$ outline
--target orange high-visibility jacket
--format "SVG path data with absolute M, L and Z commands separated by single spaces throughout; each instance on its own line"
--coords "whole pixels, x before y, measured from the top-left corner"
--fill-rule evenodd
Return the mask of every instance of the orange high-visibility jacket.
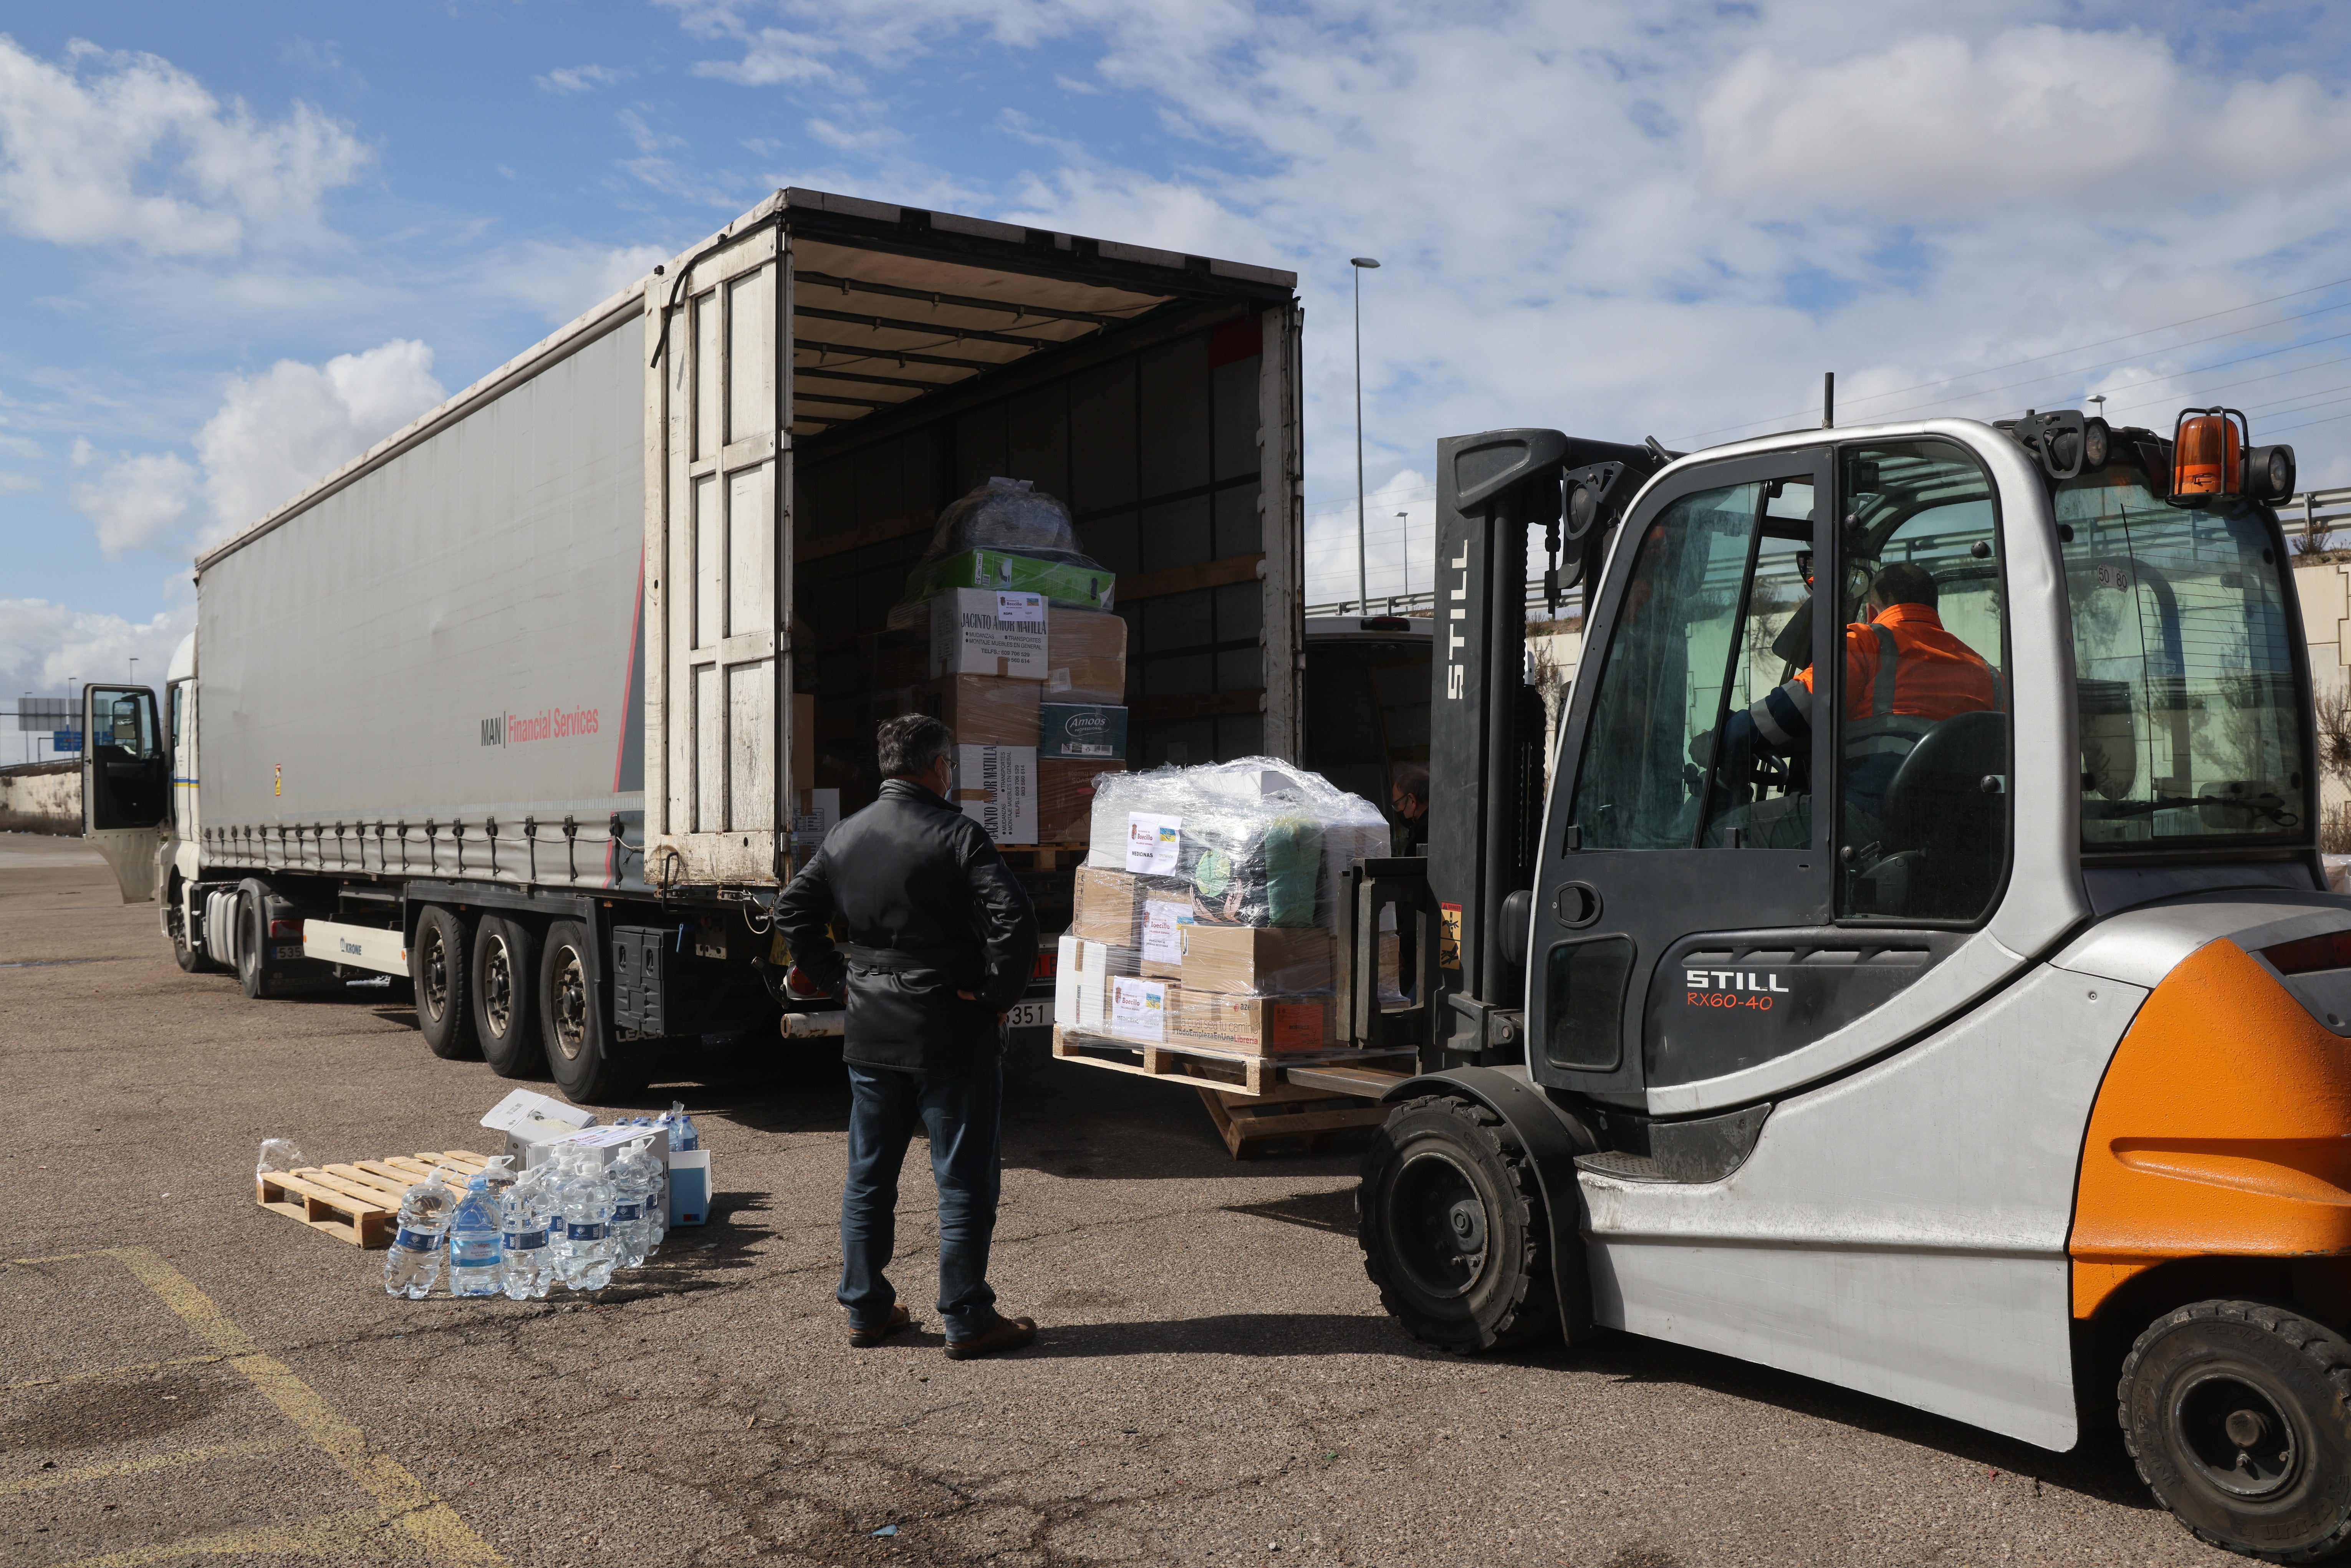
M 1889 606 L 1869 623 L 1849 623 L 1845 629 L 1845 754 L 1857 757 L 1876 750 L 1907 751 L 1934 723 L 1960 713 L 1995 709 L 2002 706 L 1999 677 L 1980 655 L 1944 628 L 1936 611 L 1921 603 Z M 1808 667 L 1751 706 L 1750 714 L 1763 737 L 1776 747 L 1787 749 L 1810 734 L 1814 671 Z

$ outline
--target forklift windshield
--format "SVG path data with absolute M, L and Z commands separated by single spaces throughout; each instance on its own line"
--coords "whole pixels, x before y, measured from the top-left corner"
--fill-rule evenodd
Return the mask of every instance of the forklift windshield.
M 2202 508 L 2173 507 L 2164 499 L 2137 445 L 2122 442 L 2106 468 L 2057 483 L 2054 504 L 2066 573 L 2076 660 L 2082 756 L 2081 827 L 2085 851 L 2114 852 L 2307 839 L 2311 796 L 2292 642 L 2275 537 L 2257 503 L 2236 497 Z

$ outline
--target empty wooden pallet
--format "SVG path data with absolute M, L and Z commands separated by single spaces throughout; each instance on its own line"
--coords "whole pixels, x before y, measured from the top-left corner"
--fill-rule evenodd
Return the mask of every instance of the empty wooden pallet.
M 379 1249 L 390 1246 L 403 1195 L 438 1166 L 452 1187 L 461 1188 L 467 1178 L 486 1169 L 486 1156 L 466 1151 L 422 1153 L 263 1175 L 256 1177 L 256 1201 L 259 1206 L 298 1220 L 314 1229 L 363 1248 Z

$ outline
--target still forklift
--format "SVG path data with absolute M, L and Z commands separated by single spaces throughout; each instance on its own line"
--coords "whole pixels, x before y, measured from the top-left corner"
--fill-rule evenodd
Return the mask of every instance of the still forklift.
M 1358 1197 L 1367 1269 L 1389 1308 L 1418 1336 L 1463 1352 L 1620 1330 L 1795 1371 L 2062 1451 L 2111 1412 L 2154 1495 L 2205 1541 L 2277 1562 L 2317 1561 L 2351 1543 L 2351 900 L 2326 893 L 2318 854 L 2312 688 L 2278 502 L 2294 486 L 2291 448 L 2252 445 L 2241 413 L 2194 408 L 2166 435 L 2066 413 L 1799 431 L 1687 455 L 1527 428 L 1441 441 L 1427 860 L 1366 863 L 1364 885 L 1413 907 L 1426 936 L 1418 1073 L 1394 1089 Z M 1551 593 L 1582 595 L 1586 649 L 1545 785 L 1543 709 L 1520 663 L 1528 542 L 1546 540 Z M 1965 711 L 1905 715 L 1894 642 L 1865 625 L 1896 581 L 1981 666 Z M 1743 716 L 1809 686 L 1809 735 Z

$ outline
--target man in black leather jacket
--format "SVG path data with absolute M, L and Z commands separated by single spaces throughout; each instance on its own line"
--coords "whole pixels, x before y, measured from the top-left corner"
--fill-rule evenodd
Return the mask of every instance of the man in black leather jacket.
M 999 1193 L 1002 1016 L 1030 981 L 1039 929 L 1032 904 L 982 828 L 952 805 L 952 737 L 937 719 L 915 714 L 885 721 L 876 737 L 883 781 L 876 802 L 841 823 L 779 897 L 775 918 L 796 960 L 786 987 L 804 998 L 848 990 L 844 1052 L 853 1092 L 841 1224 L 844 1266 L 838 1299 L 850 1313 L 852 1345 L 874 1345 L 914 1322 L 883 1271 L 893 1257 L 898 1176 L 915 1125 L 926 1129 L 939 1201 L 939 1302 L 951 1358 L 962 1359 L 1017 1348 L 1034 1340 L 1034 1321 L 998 1315 L 986 1274 Z M 850 940 L 836 946 L 827 928 L 838 917 Z

